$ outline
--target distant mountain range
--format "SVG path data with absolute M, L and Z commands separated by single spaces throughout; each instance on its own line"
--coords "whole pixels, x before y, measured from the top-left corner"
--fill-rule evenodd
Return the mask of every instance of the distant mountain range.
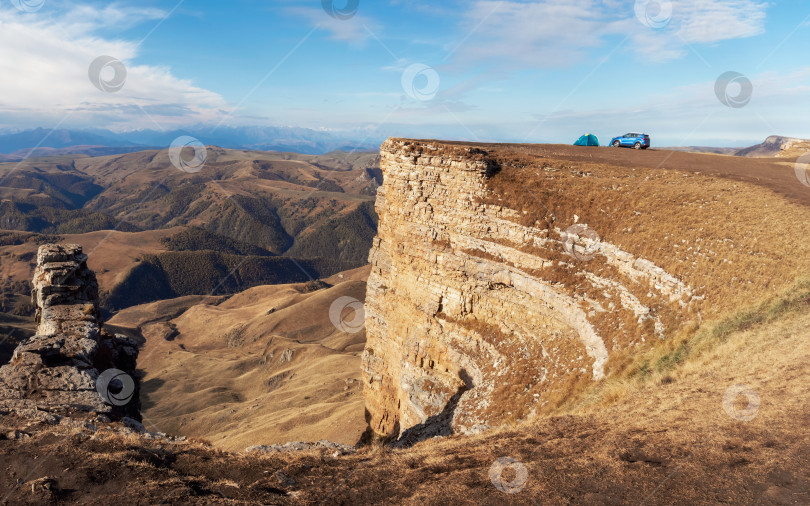
M 385 136 L 373 136 L 358 140 L 365 135 L 360 132 L 333 132 L 294 127 L 222 127 L 198 126 L 192 128 L 168 131 L 142 130 L 120 133 L 100 129 L 80 130 L 65 129 L 51 130 L 39 128 L 17 132 L 0 131 L 0 162 L 13 162 L 33 157 L 83 155 L 91 157 L 130 153 L 151 149 L 164 149 L 180 136 L 194 137 L 203 143 L 229 149 L 288 152 L 310 155 L 320 155 L 336 151 L 353 152 L 376 151 Z M 800 156 L 810 151 L 810 140 L 779 136 L 770 136 L 762 143 L 744 148 L 697 146 L 665 147 L 660 149 L 690 152 L 707 153 L 752 157 L 785 157 Z
M 337 150 L 348 151 L 359 151 L 376 150 L 383 139 L 377 138 L 358 140 L 359 135 L 323 131 L 293 127 L 222 127 L 215 129 L 206 125 L 187 129 L 168 131 L 146 130 L 118 133 L 106 130 L 74 130 L 66 129 L 52 130 L 39 128 L 17 132 L 0 132 L 0 161 L 15 161 L 35 156 L 69 155 L 82 154 L 93 156 L 127 153 L 153 148 L 166 148 L 177 138 L 184 135 L 196 138 L 207 145 L 214 145 L 231 149 L 292 152 L 307 154 L 323 154 Z

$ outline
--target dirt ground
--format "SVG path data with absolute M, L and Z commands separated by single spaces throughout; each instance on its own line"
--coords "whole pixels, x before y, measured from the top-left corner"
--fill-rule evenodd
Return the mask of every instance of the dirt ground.
M 758 184 L 804 204 L 810 205 L 810 188 L 802 185 L 795 174 L 795 159 L 761 158 L 749 158 L 724 155 L 690 153 L 677 151 L 652 149 L 638 151 L 629 148 L 595 147 L 543 144 L 485 144 L 439 141 L 434 141 L 442 144 L 479 147 L 486 150 L 505 148 L 555 159 L 563 159 L 575 162 L 595 162 L 619 166 L 649 169 L 672 169 L 715 176 Z

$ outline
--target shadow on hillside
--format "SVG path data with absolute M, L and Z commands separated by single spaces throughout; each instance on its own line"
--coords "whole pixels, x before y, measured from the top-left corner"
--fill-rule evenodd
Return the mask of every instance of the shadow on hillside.
M 464 393 L 474 387 L 472 379 L 464 368 L 459 372 L 459 376 L 463 383 L 458 389 L 456 393 L 450 398 L 442 411 L 438 414 L 430 417 L 422 423 L 406 429 L 396 441 L 391 444 L 392 447 L 399 448 L 408 448 L 417 443 L 433 437 L 442 436 L 448 436 L 452 434 L 452 429 L 451 424 L 453 420 L 454 414 L 461 397 Z
M 141 404 L 140 409 L 142 412 L 155 407 L 154 393 L 167 382 L 165 380 L 158 378 L 152 378 L 142 382 L 140 386 L 140 402 Z M 143 372 L 139 370 L 142 376 L 143 378 Z
M 27 339 L 33 336 L 35 332 L 27 327 L 25 323 L 19 326 L 14 325 L 17 322 L 13 322 L 9 325 L 4 325 L 0 324 L 0 366 L 5 365 L 11 360 L 14 351 L 17 346 Z M 0 321 L 2 321 L 4 314 L 0 313 Z M 20 316 L 19 320 L 24 320 Z

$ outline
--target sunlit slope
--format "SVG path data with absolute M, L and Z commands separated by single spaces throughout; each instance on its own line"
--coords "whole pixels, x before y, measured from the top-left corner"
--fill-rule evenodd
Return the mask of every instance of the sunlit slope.
M 340 332 L 330 320 L 330 308 L 339 297 L 350 297 L 362 301 L 365 295 L 365 281 L 368 271 L 364 268 L 333 277 L 329 281 L 337 283 L 330 288 L 309 292 L 304 284 L 256 287 L 228 298 L 207 298 L 183 311 L 184 301 L 193 302 L 189 297 L 172 304 L 168 301 L 130 308 L 119 313 L 109 324 L 137 330 L 146 340 L 137 365 L 145 374 L 142 395 L 144 421 L 151 430 L 208 438 L 218 446 L 241 450 L 248 446 L 292 441 L 325 439 L 354 444 L 365 428 L 359 360 L 365 341 L 365 332 Z M 344 313 L 344 319 L 351 320 L 353 315 Z

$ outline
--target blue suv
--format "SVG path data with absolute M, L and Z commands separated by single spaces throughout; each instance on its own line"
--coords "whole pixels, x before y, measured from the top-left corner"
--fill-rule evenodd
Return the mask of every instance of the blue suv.
M 650 139 L 649 135 L 640 133 L 628 133 L 622 136 L 614 137 L 611 141 L 610 145 L 614 147 L 632 147 L 636 149 L 646 149 L 650 147 Z

